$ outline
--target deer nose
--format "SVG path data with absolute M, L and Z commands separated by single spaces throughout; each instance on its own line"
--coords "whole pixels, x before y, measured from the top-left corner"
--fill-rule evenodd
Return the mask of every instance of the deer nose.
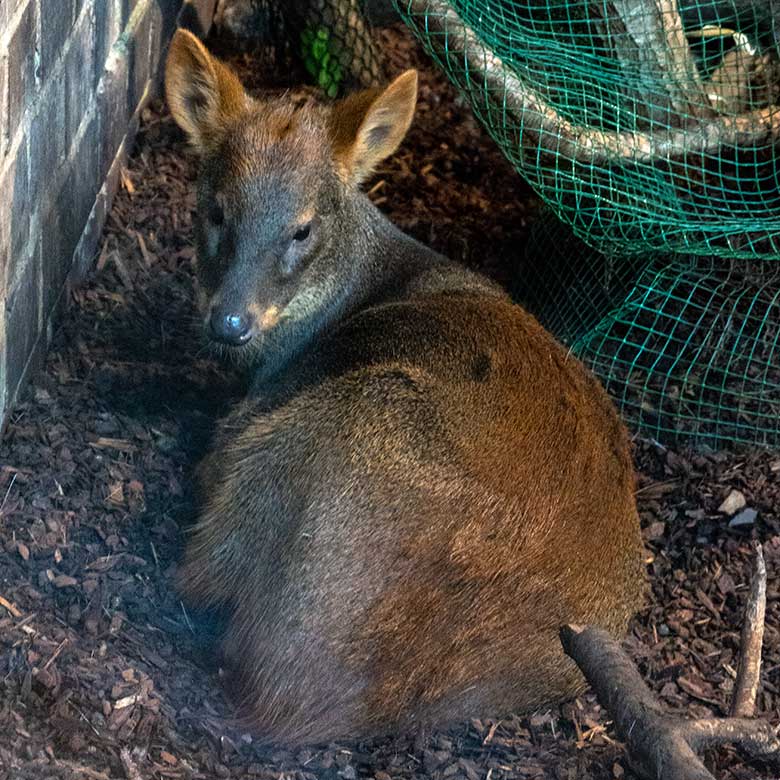
M 239 346 L 248 342 L 252 336 L 251 328 L 252 323 L 249 317 L 235 313 L 215 310 L 211 314 L 209 323 L 211 334 L 214 339 L 233 346 Z

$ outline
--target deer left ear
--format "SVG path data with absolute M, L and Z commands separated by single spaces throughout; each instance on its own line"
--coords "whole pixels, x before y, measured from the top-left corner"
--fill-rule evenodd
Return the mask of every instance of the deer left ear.
M 246 104 L 246 94 L 238 78 L 228 67 L 212 55 L 194 34 L 179 28 L 172 39 L 166 63 L 165 88 L 168 105 L 176 122 L 188 135 L 195 148 L 202 152 L 220 140 L 227 125 L 240 114 Z
M 400 75 L 384 90 L 369 90 L 349 96 L 334 106 L 331 116 L 330 129 L 337 166 L 345 181 L 352 184 L 358 184 L 365 180 L 380 162 L 396 151 L 405 136 L 412 121 L 416 104 L 418 76 L 416 70 L 411 69 Z

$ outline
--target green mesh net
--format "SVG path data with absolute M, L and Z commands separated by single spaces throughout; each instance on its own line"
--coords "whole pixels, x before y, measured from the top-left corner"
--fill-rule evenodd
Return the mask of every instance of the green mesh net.
M 290 55 L 297 57 L 304 66 L 311 80 L 331 99 L 353 89 L 380 85 L 384 80 L 381 56 L 372 37 L 369 22 L 373 5 L 365 0 L 220 0 L 215 17 L 217 26 L 242 39 L 277 48 L 276 58 L 283 61 Z
M 300 50 L 306 69 L 326 95 L 333 98 L 351 87 L 366 87 L 378 85 L 383 81 L 383 71 L 380 57 L 372 37 L 360 0 L 296 0 L 290 4 L 291 13 L 299 30 Z
M 539 314 L 541 320 L 599 375 L 631 424 L 660 441 L 719 446 L 732 442 L 780 445 L 780 358 L 777 347 L 780 318 L 780 280 L 775 261 L 780 249 L 780 192 L 777 155 L 780 132 L 780 0 L 395 0 L 402 16 L 440 66 L 469 99 L 479 119 L 517 169 L 541 195 L 548 208 L 536 224 L 518 273 L 517 296 Z

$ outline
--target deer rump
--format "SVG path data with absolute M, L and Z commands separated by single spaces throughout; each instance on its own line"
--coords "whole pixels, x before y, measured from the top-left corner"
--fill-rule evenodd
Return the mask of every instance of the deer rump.
M 293 743 L 376 736 L 418 725 L 442 725 L 472 717 L 524 712 L 575 695 L 585 684 L 561 648 L 557 630 L 566 623 L 592 624 L 621 635 L 641 600 L 641 549 L 626 434 L 600 385 L 529 316 L 499 296 L 450 293 L 420 297 L 365 309 L 332 330 L 255 398 L 246 402 L 225 421 L 216 447 L 200 468 L 203 510 L 189 542 L 179 584 L 193 604 L 229 606 L 231 617 L 224 646 L 240 708 L 262 740 Z

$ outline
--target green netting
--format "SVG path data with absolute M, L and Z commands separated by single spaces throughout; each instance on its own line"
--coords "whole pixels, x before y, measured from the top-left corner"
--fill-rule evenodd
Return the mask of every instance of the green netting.
M 780 356 L 777 352 L 780 282 L 775 261 L 780 249 L 780 192 L 777 156 L 780 122 L 780 0 L 395 0 L 401 14 L 440 66 L 469 99 L 478 117 L 514 165 L 542 196 L 549 210 L 535 227 L 518 278 L 518 295 L 599 374 L 631 424 L 659 439 L 719 445 L 732 441 L 780 445 Z
M 295 0 L 290 7 L 300 31 L 301 53 L 307 70 L 321 89 L 330 97 L 337 97 L 345 88 L 374 86 L 383 82 L 383 72 L 379 55 L 363 12 L 361 0 Z
M 291 54 L 299 58 L 312 80 L 328 97 L 335 97 L 352 89 L 380 85 L 384 79 L 381 57 L 372 37 L 365 11 L 366 0 L 220 0 L 215 19 L 218 26 L 241 38 L 277 49 L 277 58 L 284 62 Z
M 600 376 L 626 418 L 637 429 L 661 442 L 679 441 L 715 447 L 734 441 L 775 447 L 780 440 L 780 265 L 774 262 L 660 254 L 633 256 L 602 254 L 590 248 L 548 209 L 535 222 L 516 282 L 514 296 L 533 308 L 541 320 Z

